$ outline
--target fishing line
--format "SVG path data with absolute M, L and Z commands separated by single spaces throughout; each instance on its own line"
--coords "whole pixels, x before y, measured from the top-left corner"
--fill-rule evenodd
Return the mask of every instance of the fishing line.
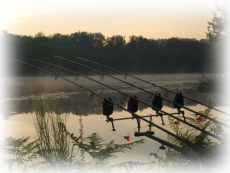
M 208 151 L 203 147 L 197 145 L 187 140 L 183 139 L 180 137 L 163 128 L 154 123 L 149 121 L 142 117 L 132 112 L 127 109 L 124 108 L 116 103 L 115 103 L 111 101 L 111 103 L 120 108 L 130 113 L 137 119 L 141 119 L 144 121 L 153 125 L 159 129 L 172 136 L 183 142 L 189 146 L 194 150 L 199 152 L 200 153 L 208 154 L 211 152 L 209 151 Z M 50 74 L 56 75 L 62 79 L 79 87 L 87 91 L 104 100 L 104 97 L 100 96 L 101 95 L 94 93 L 96 92 L 91 91 L 88 89 L 74 82 L 73 82 L 66 78 L 62 76 L 58 75 L 53 72 L 49 71 L 39 67 L 36 67 L 40 70 L 46 72 Z M 179 151 L 187 152 L 187 150 L 184 151 L 182 148 L 175 146 L 172 144 L 168 142 L 166 142 L 156 137 L 146 134 L 144 134 L 148 137 L 154 139 L 152 140 L 162 141 L 159 143 L 166 143 L 165 146 L 167 143 L 167 146 L 171 146 L 171 148 L 175 148 Z M 34 67 L 34 66 L 28 63 L 22 61 L 9 58 L 6 58 L 12 60 L 13 60 L 20 63 L 25 64 L 29 66 Z
M 122 121 L 121 122 L 122 126 L 126 131 L 128 134 L 128 131 L 126 127 L 126 125 L 125 127 Z
M 122 103 L 123 105 L 125 102 L 125 98 L 126 98 L 125 96 L 131 97 L 130 96 L 111 87 L 95 80 L 88 77 L 84 75 L 77 73 L 77 74 L 89 79 L 94 81 L 95 82 L 96 82 L 107 87 L 120 93 L 124 95 L 124 99 L 123 97 L 121 101 L 124 100 Z M 202 129 L 200 130 L 201 129 L 195 126 L 193 126 L 189 123 L 187 123 L 187 122 L 177 118 L 168 114 L 170 116 L 178 120 L 179 121 L 181 121 L 188 125 L 189 125 L 197 129 L 198 130 L 202 131 Z M 62 68 L 63 69 L 71 72 L 76 74 L 76 72 L 65 68 L 60 66 L 57 66 L 58 68 Z M 37 60 L 35 60 L 36 61 L 50 65 L 54 65 L 53 64 Z M 139 101 L 146 105 L 151 106 L 149 107 L 154 107 L 150 105 L 143 102 L 139 100 L 137 101 Z M 91 94 L 89 98 L 91 101 L 93 98 L 93 97 Z M 34 61 L 34 60 L 32 59 L 24 58 L 26 59 Z M 57 78 L 58 77 L 55 77 L 55 81 Z M 217 122 L 216 119 L 215 121 Z
M 130 134 L 126 127 L 126 125 L 125 127 L 122 121 L 121 122 L 122 126 L 126 131 L 127 132 L 127 136 L 123 136 L 125 137 L 125 140 L 126 138 L 128 142 L 130 139 L 129 133 Z
M 195 111 L 191 109 L 181 105 L 173 101 L 171 101 L 165 98 L 161 98 L 166 101 L 174 104 L 175 105 L 180 106 L 180 107 L 185 109 L 189 111 L 199 115 L 208 119 L 215 122 L 227 127 L 230 128 L 229 125 L 223 123 L 215 119 L 209 117 L 199 112 Z M 156 95 L 148 91 L 134 85 L 119 79 L 115 77 L 105 73 L 103 74 L 106 75 L 114 79 L 124 83 L 130 86 L 134 87 L 143 91 L 150 94 L 151 95 Z M 78 64 L 93 71 L 95 71 L 99 73 L 101 73 L 101 71 L 94 69 L 91 68 L 82 64 L 65 58 L 53 55 L 53 57 L 59 58 L 70 62 L 73 63 Z M 165 113 L 162 110 L 157 110 L 162 112 Z M 187 122 L 185 121 L 181 121 L 185 123 Z
M 150 126 L 147 126 L 149 125 L 143 127 L 139 127 L 141 128 L 135 127 L 134 130 L 143 129 Z
M 166 91 L 165 96 L 166 97 L 168 97 L 168 92 L 175 94 L 177 93 L 170 90 L 169 90 L 165 88 L 155 84 L 139 78 L 129 74 L 123 72 L 113 68 L 103 65 L 100 64 L 93 61 L 88 60 L 80 57 L 75 57 L 78 59 L 92 63 L 98 66 L 100 66 L 104 68 L 106 68 L 120 74 L 124 74 L 123 75 L 131 77 L 135 79 L 151 85 L 155 87 L 157 87 L 161 89 Z M 224 114 L 230 116 L 230 114 L 218 109 L 203 103 L 195 100 L 186 96 L 182 96 L 185 98 L 189 100 L 202 105 L 219 112 Z
M 152 128 L 154 128 L 154 125 L 151 125 L 150 124 L 146 126 L 143 127 L 141 127 L 139 129 L 149 128 L 151 126 Z M 173 124 L 168 124 L 168 125 L 158 125 L 162 127 L 164 126 L 164 127 L 169 127 L 169 126 L 172 126 Z M 135 127 L 134 130 L 138 130 L 138 127 Z M 175 123 L 174 123 L 175 124 Z
M 126 127 L 126 125 L 125 127 L 122 121 L 120 121 L 120 123 L 127 133 L 129 133 L 129 132 Z
M 192 127 L 209 135 L 219 140 L 221 140 L 221 138 L 215 135 L 200 128 L 177 117 L 173 116 L 173 115 L 166 112 L 153 106 L 146 103 L 142 101 L 137 99 L 137 100 L 143 104 L 144 104 L 155 109 L 156 110 L 160 111 L 169 116 L 173 118 L 178 120 L 179 123 L 180 121 Z M 120 91 L 109 86 L 97 81 L 86 76 L 78 73 L 78 75 L 80 75 L 88 79 L 105 86 L 120 93 L 129 97 L 130 97 L 130 96 Z M 56 66 L 58 67 L 68 71 L 72 72 L 76 74 L 77 73 L 73 71 L 60 66 Z M 89 98 L 91 101 L 93 98 L 93 94 L 91 91 L 91 94 Z M 49 64 L 50 66 L 50 63 L 48 63 L 41 61 L 37 60 L 35 61 L 46 63 L 44 64 Z M 225 125 L 225 124 L 220 122 L 220 123 Z M 218 122 L 217 120 L 214 121 Z M 32 60 L 31 58 L 30 60 Z M 226 126 L 228 126 L 227 124 Z M 56 76 L 57 78 L 57 75 Z
M 162 127 L 165 126 L 163 127 L 168 127 L 172 125 L 173 124 L 170 124 L 166 125 L 158 125 Z M 149 125 L 142 127 L 140 127 L 140 129 L 149 128 Z M 137 130 L 138 128 L 139 127 L 135 127 L 134 130 Z M 150 126 L 153 128 L 154 128 L 154 126 Z
M 110 132 L 123 138 L 124 136 L 121 135 L 110 130 L 112 129 L 109 129 L 109 130 Z

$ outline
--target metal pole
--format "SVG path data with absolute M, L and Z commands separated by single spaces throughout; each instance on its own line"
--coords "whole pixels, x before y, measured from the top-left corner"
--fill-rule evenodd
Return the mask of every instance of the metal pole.
M 80 57 L 76 57 L 76 58 L 89 62 L 107 69 L 117 72 L 117 73 L 125 75 L 133 78 L 146 83 L 151 85 L 155 87 L 157 87 L 161 89 L 171 93 L 176 94 L 176 93 L 163 87 L 157 85 L 149 82 L 147 81 L 134 76 L 123 72 L 113 68 L 103 65 L 100 64 L 93 61 L 88 60 Z M 230 114 L 229 114 L 225 112 L 215 108 L 208 105 L 195 100 L 185 96 L 182 96 L 185 98 L 189 100 L 202 105 L 214 110 L 222 113 L 226 115 L 230 116 Z

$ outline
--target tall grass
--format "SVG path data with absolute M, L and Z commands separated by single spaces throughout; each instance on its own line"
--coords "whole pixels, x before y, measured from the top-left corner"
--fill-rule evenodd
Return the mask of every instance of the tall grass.
M 56 171 L 64 169 L 65 170 L 72 168 L 74 160 L 73 161 L 74 155 L 74 146 L 72 142 L 71 144 L 71 139 L 67 133 L 63 132 L 61 127 L 59 125 L 61 122 L 65 126 L 68 118 L 68 114 L 59 112 L 58 107 L 54 105 L 53 100 L 47 100 L 45 105 L 40 99 L 37 105 L 38 111 L 37 109 L 34 119 L 34 124 L 37 134 L 37 154 L 41 160 L 39 163 L 40 165 L 45 166 L 45 169 L 50 168 Z
M 120 152 L 124 153 L 136 146 L 144 143 L 144 140 L 140 140 L 127 144 L 116 144 L 113 140 L 106 144 L 104 141 L 98 134 L 94 133 L 88 137 L 83 139 L 83 142 L 80 140 L 81 136 L 75 135 L 67 130 L 66 124 L 69 116 L 67 113 L 60 112 L 57 106 L 52 99 L 42 100 L 40 99 L 36 104 L 37 109 L 33 118 L 34 125 L 36 130 L 36 139 L 30 142 L 30 137 L 25 137 L 17 139 L 10 137 L 4 140 L 3 148 L 10 157 L 4 160 L 9 166 L 9 171 L 13 170 L 17 172 L 21 171 L 24 172 L 75 172 L 77 171 L 86 172 L 94 170 L 101 171 L 108 171 L 115 167 L 128 168 L 137 166 L 142 164 L 131 161 L 108 166 L 108 161 L 111 159 L 116 157 L 116 153 Z M 91 161 L 82 161 L 81 156 L 79 153 L 79 149 L 84 150 L 92 158 Z M 66 111 L 69 110 L 67 106 Z
M 200 92 L 205 92 L 216 91 L 220 85 L 220 83 L 222 79 L 219 75 L 215 74 L 201 74 L 203 75 L 199 78 L 198 79 L 197 87 Z

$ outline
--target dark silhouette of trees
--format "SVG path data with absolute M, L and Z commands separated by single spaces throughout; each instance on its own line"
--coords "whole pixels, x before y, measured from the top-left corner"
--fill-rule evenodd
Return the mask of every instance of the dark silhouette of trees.
M 115 36 L 109 37 L 106 39 L 106 46 L 104 46 L 108 49 L 114 49 L 114 50 L 118 49 L 118 50 L 122 48 L 126 43 L 125 38 L 123 36 L 119 35 Z
M 58 33 L 48 36 L 41 32 L 38 33 L 34 36 L 23 36 L 15 35 L 5 32 L 2 37 L 6 37 L 9 47 L 16 49 L 9 54 L 11 58 L 29 58 L 47 61 L 52 63 L 56 63 L 56 59 L 52 58 L 52 55 L 57 55 L 72 59 L 78 56 L 91 60 L 131 73 L 198 73 L 209 72 L 206 66 L 208 59 L 208 53 L 210 49 L 210 43 L 205 40 L 201 40 L 176 38 L 153 40 L 155 39 L 148 39 L 141 36 L 130 36 L 128 42 L 122 35 L 113 35 L 115 36 L 105 38 L 104 34 L 98 33 L 91 33 L 78 31 L 69 35 L 65 35 Z M 18 75 L 30 75 L 31 71 L 23 67 L 23 69 L 19 69 Z M 62 63 L 62 65 L 66 65 L 71 68 L 69 64 Z

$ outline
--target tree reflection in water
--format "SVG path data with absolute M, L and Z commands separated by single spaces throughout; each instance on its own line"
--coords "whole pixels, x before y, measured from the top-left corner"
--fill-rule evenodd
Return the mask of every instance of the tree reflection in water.
M 68 113 L 61 113 L 58 108 L 58 106 L 54 104 L 52 100 L 46 100 L 46 102 L 39 100 L 37 103 L 37 110 L 34 119 L 34 124 L 37 134 L 36 139 L 31 142 L 30 137 L 15 138 L 11 137 L 6 138 L 4 142 L 3 148 L 6 152 L 8 158 L 4 160 L 9 166 L 9 170 L 17 171 L 21 170 L 24 172 L 53 172 L 76 171 L 76 170 L 85 172 L 94 170 L 95 171 L 108 171 L 116 167 L 121 168 L 130 168 L 144 164 L 130 161 L 121 163 L 114 165 L 109 165 L 110 160 L 117 157 L 116 154 L 120 152 L 124 153 L 132 149 L 136 146 L 144 143 L 144 139 L 126 144 L 115 144 L 114 140 L 113 140 L 106 144 L 99 134 L 95 133 L 81 140 L 81 135 L 77 136 L 67 130 L 66 124 L 68 117 Z M 82 160 L 79 150 L 83 150 L 88 157 L 84 160 Z

